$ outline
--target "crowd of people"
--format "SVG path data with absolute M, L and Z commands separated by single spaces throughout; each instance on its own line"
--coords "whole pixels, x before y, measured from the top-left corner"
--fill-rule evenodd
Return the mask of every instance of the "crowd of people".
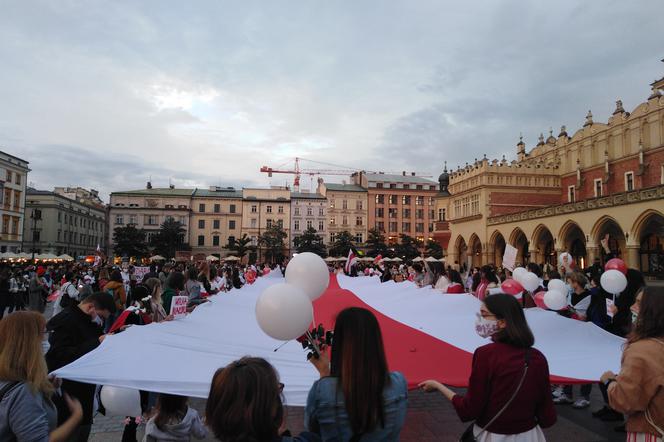
M 88 441 L 95 410 L 95 385 L 49 377 L 49 373 L 96 349 L 108 334 L 120 333 L 129 326 L 169 320 L 172 296 L 188 296 L 188 310 L 193 310 L 211 295 L 239 289 L 272 271 L 285 271 L 285 262 L 281 267 L 201 264 L 195 265 L 174 264 L 154 265 L 139 279 L 130 265 L 93 268 L 85 265 L 9 268 L 0 271 L 0 375 L 0 440 L 33 441 Z M 311 386 L 305 409 L 305 431 L 296 436 L 288 432 L 279 372 L 264 359 L 247 356 L 220 368 L 213 376 L 204 416 L 189 406 L 187 397 L 141 392 L 141 407 L 147 419 L 144 441 L 172 441 L 206 437 L 209 430 L 219 441 L 396 441 L 405 422 L 408 398 L 407 382 L 402 373 L 389 370 L 379 322 L 369 310 L 353 307 L 338 313 L 330 352 L 321 352 L 309 360 L 321 378 Z M 574 402 L 572 385 L 550 386 L 546 356 L 534 348 L 535 341 L 522 308 L 535 306 L 529 293 L 518 297 L 501 293 L 500 283 L 512 277 L 509 270 L 488 266 L 468 269 L 427 262 L 389 266 L 381 262 L 351 266 L 350 276 L 375 276 L 384 282 L 409 280 L 421 287 L 430 287 L 443 293 L 470 293 L 482 301 L 475 325 L 477 334 L 491 341 L 475 351 L 467 390 L 462 394 L 432 379 L 419 384 L 424 391 L 438 391 L 449 400 L 462 421 L 471 423 L 461 440 L 506 441 L 544 441 L 543 429 L 556 424 L 556 404 L 587 408 L 592 384 L 582 385 L 579 398 Z M 608 312 L 605 301 L 609 296 L 599 285 L 602 268 L 597 262 L 587 269 L 547 268 L 531 263 L 526 267 L 541 278 L 539 290 L 545 290 L 549 280 L 563 277 L 568 285 L 570 307 L 558 313 L 591 323 L 626 339 L 620 373 L 605 372 L 598 385 L 605 402 L 593 415 L 604 420 L 626 420 L 627 441 L 662 441 L 664 417 L 664 294 L 646 286 L 640 272 L 627 271 L 628 286 Z M 122 441 L 135 441 L 138 421 L 132 416 L 125 427 Z M 47 321 L 45 305 L 52 302 L 54 311 Z M 46 333 L 49 344 L 48 352 L 41 351 Z M 590 301 L 584 309 L 576 308 L 587 297 Z

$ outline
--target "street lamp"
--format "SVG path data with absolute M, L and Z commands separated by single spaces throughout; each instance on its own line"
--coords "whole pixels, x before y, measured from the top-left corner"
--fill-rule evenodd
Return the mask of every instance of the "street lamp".
M 35 248 L 36 240 L 35 235 L 37 231 L 36 225 L 37 221 L 41 220 L 41 210 L 39 209 L 33 209 L 30 217 L 32 221 L 32 260 L 33 262 L 35 258 L 36 246 Z

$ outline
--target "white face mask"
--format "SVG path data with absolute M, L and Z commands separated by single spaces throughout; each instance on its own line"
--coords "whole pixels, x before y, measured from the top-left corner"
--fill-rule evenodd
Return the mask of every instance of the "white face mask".
M 476 332 L 480 337 L 485 338 L 491 337 L 494 334 L 499 330 L 498 320 L 489 320 L 483 317 L 478 312 L 475 324 L 475 328 Z

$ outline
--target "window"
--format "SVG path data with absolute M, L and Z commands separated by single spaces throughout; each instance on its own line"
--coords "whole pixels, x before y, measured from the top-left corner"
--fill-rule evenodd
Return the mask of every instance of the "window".
M 402 198 L 402 204 L 405 205 L 410 205 L 411 203 L 411 196 L 405 195 Z
M 422 209 L 416 209 L 416 219 L 423 219 L 424 217 L 424 210 Z
M 434 210 L 433 208 L 429 210 L 429 219 L 432 220 L 434 219 L 435 215 L 435 208 Z
M 344 209 L 344 210 L 348 208 L 347 200 L 344 199 L 342 202 L 342 209 Z
M 397 203 L 397 195 L 389 195 L 389 204 L 394 205 L 398 204 Z
M 376 208 L 375 210 L 377 219 L 378 218 L 383 218 L 384 216 L 384 208 Z
M 362 226 L 363 224 L 363 217 L 356 217 L 356 226 Z
M 431 232 L 435 231 L 434 230 L 434 226 L 433 223 L 429 223 L 428 227 L 428 231 Z
M 356 210 L 363 210 L 363 204 L 361 200 L 357 200 L 356 203 Z
M 409 222 L 403 222 L 402 225 L 402 231 L 407 232 L 411 230 L 411 223 Z
M 410 185 L 408 184 L 403 184 L 403 189 L 410 189 Z
M 570 203 L 574 203 L 575 201 L 575 187 L 574 185 L 570 185 L 569 187 L 568 185 L 568 202 Z
M 12 179 L 12 171 L 8 170 L 6 172 L 6 182 L 11 183 Z
M 336 208 L 335 207 L 335 201 L 334 199 L 330 199 L 330 203 L 329 201 L 330 206 L 328 206 L 332 209 Z
M 258 240 L 256 236 L 252 236 L 251 239 L 251 245 L 253 246 L 257 246 L 258 242 Z
M 252 205 L 251 208 L 251 213 L 256 213 L 257 211 L 257 207 L 256 205 Z
M 376 194 L 375 200 L 376 204 L 383 204 L 384 202 L 384 195 L 382 194 L 378 194 L 377 196 Z
M 424 205 L 424 197 L 422 196 L 417 196 L 416 199 L 416 205 Z
M 306 223 L 307 229 L 312 229 L 313 227 L 313 221 L 311 220 L 307 220 Z
M 416 189 L 418 190 L 422 190 L 423 188 L 423 186 L 421 185 L 416 185 Z
M 435 198 L 433 197 L 429 197 L 429 204 L 430 206 L 434 206 L 435 204 Z
M 219 236 L 217 235 L 215 235 L 211 238 L 213 238 L 213 246 L 219 246 Z
M 231 236 L 228 237 L 228 244 L 232 245 L 235 244 L 235 237 L 231 235 Z M 252 245 L 254 244 L 254 238 L 256 237 L 251 237 Z
M 424 224 L 422 223 L 416 223 L 416 232 L 421 233 L 419 232 L 424 232 Z
M 342 225 L 347 226 L 348 224 L 348 218 L 345 214 L 342 218 Z
M 129 224 L 136 225 L 138 223 L 137 220 L 137 215 L 133 214 L 129 216 Z
M 380 221 L 376 223 L 376 227 L 379 231 L 383 232 L 385 229 L 385 227 L 384 222 Z
M 205 239 L 204 235 L 199 235 L 197 239 L 197 242 L 198 246 L 204 246 Z
M 213 211 L 214 209 L 214 213 L 220 213 L 220 204 L 214 204 Z
M 278 213 L 283 214 L 284 212 L 284 208 L 281 204 L 279 207 L 278 205 Z
M 402 217 L 405 218 L 410 218 L 411 216 L 411 209 L 402 209 Z
M 268 213 L 272 213 L 272 207 L 271 205 L 267 205 L 266 208 L 266 212 Z
M 219 229 L 220 227 L 220 220 L 216 219 L 214 220 L 213 221 L 213 229 Z
M 295 216 L 299 216 L 300 214 L 299 207 L 295 207 L 294 210 L 294 214 Z
M 124 223 L 124 219 L 123 215 L 116 215 L 115 220 L 115 224 L 118 225 L 123 225 Z M 66 218 L 65 220 L 66 223 Z M 66 215 L 64 216 L 66 217 Z
M 625 173 L 625 191 L 633 191 L 634 189 L 634 176 L 633 172 L 630 171 Z
M 395 183 L 391 183 L 389 186 L 390 189 L 394 189 L 396 188 L 396 184 Z
M 144 220 L 146 225 L 157 225 L 158 223 L 158 219 L 157 215 L 147 215 L 149 216 L 145 216 Z
M 294 229 L 295 231 L 299 231 L 300 230 L 299 221 L 300 220 L 294 220 Z
M 204 229 L 205 227 L 205 220 L 199 220 L 198 223 L 198 228 L 200 229 Z
M 361 233 L 357 233 L 355 236 L 355 242 L 358 243 L 362 243 L 363 241 L 363 234 Z
M 167 204 L 166 203 L 165 208 L 170 209 L 171 209 L 175 207 L 171 204 Z M 130 204 L 130 207 L 134 205 L 132 204 Z
M 229 220 L 229 230 L 235 230 L 236 228 L 236 221 L 234 220 Z
M 595 179 L 594 182 L 594 196 L 597 197 L 601 197 L 602 195 L 602 180 L 600 179 Z
M 199 212 L 203 213 L 204 211 L 205 213 L 206 207 L 205 209 L 205 204 L 199 204 Z
M 21 175 L 17 173 L 15 176 L 15 184 L 20 185 L 21 183 Z
M 397 232 L 397 222 L 389 222 L 389 231 L 392 232 Z
M 324 221 L 320 220 L 319 219 L 318 226 L 318 231 L 323 231 L 324 229 Z
M 57 241 L 60 242 L 61 240 L 61 230 L 58 230 L 57 235 Z
M 179 222 L 182 226 L 186 226 L 186 217 L 184 216 L 180 216 L 179 218 Z
M 330 233 L 330 243 L 334 243 L 336 234 L 334 233 Z
M 277 225 L 279 228 L 283 228 L 283 221 L 284 220 L 280 219 L 278 220 L 277 221 Z
M 234 204 L 230 204 L 229 208 L 229 212 L 233 214 L 236 213 L 236 205 Z
M 383 183 L 376 183 L 376 188 L 383 188 Z
M 308 216 L 312 216 L 313 214 L 313 208 L 311 207 L 307 207 L 307 214 Z
M 438 221 L 445 221 L 446 219 L 446 209 L 444 208 L 439 208 L 438 211 Z
M 58 222 L 61 223 L 62 221 L 62 212 L 58 212 Z
M 319 216 L 324 216 L 324 208 L 322 207 L 320 207 L 318 212 L 319 214 Z
M 391 218 L 397 218 L 397 209 L 395 208 L 389 208 L 388 211 L 388 217 Z
M 267 219 L 266 222 L 266 226 L 268 229 L 272 227 L 272 224 L 273 220 L 271 219 Z

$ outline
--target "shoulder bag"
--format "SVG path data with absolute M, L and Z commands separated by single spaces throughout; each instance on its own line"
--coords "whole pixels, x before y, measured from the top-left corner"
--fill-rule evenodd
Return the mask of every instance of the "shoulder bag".
M 530 360 L 530 348 L 527 348 L 525 355 L 525 361 L 523 374 L 513 394 L 507 402 L 499 411 L 477 435 L 474 434 L 474 422 L 465 430 L 460 439 L 460 442 L 476 442 L 481 435 L 499 418 L 514 400 L 521 388 L 527 374 Z

